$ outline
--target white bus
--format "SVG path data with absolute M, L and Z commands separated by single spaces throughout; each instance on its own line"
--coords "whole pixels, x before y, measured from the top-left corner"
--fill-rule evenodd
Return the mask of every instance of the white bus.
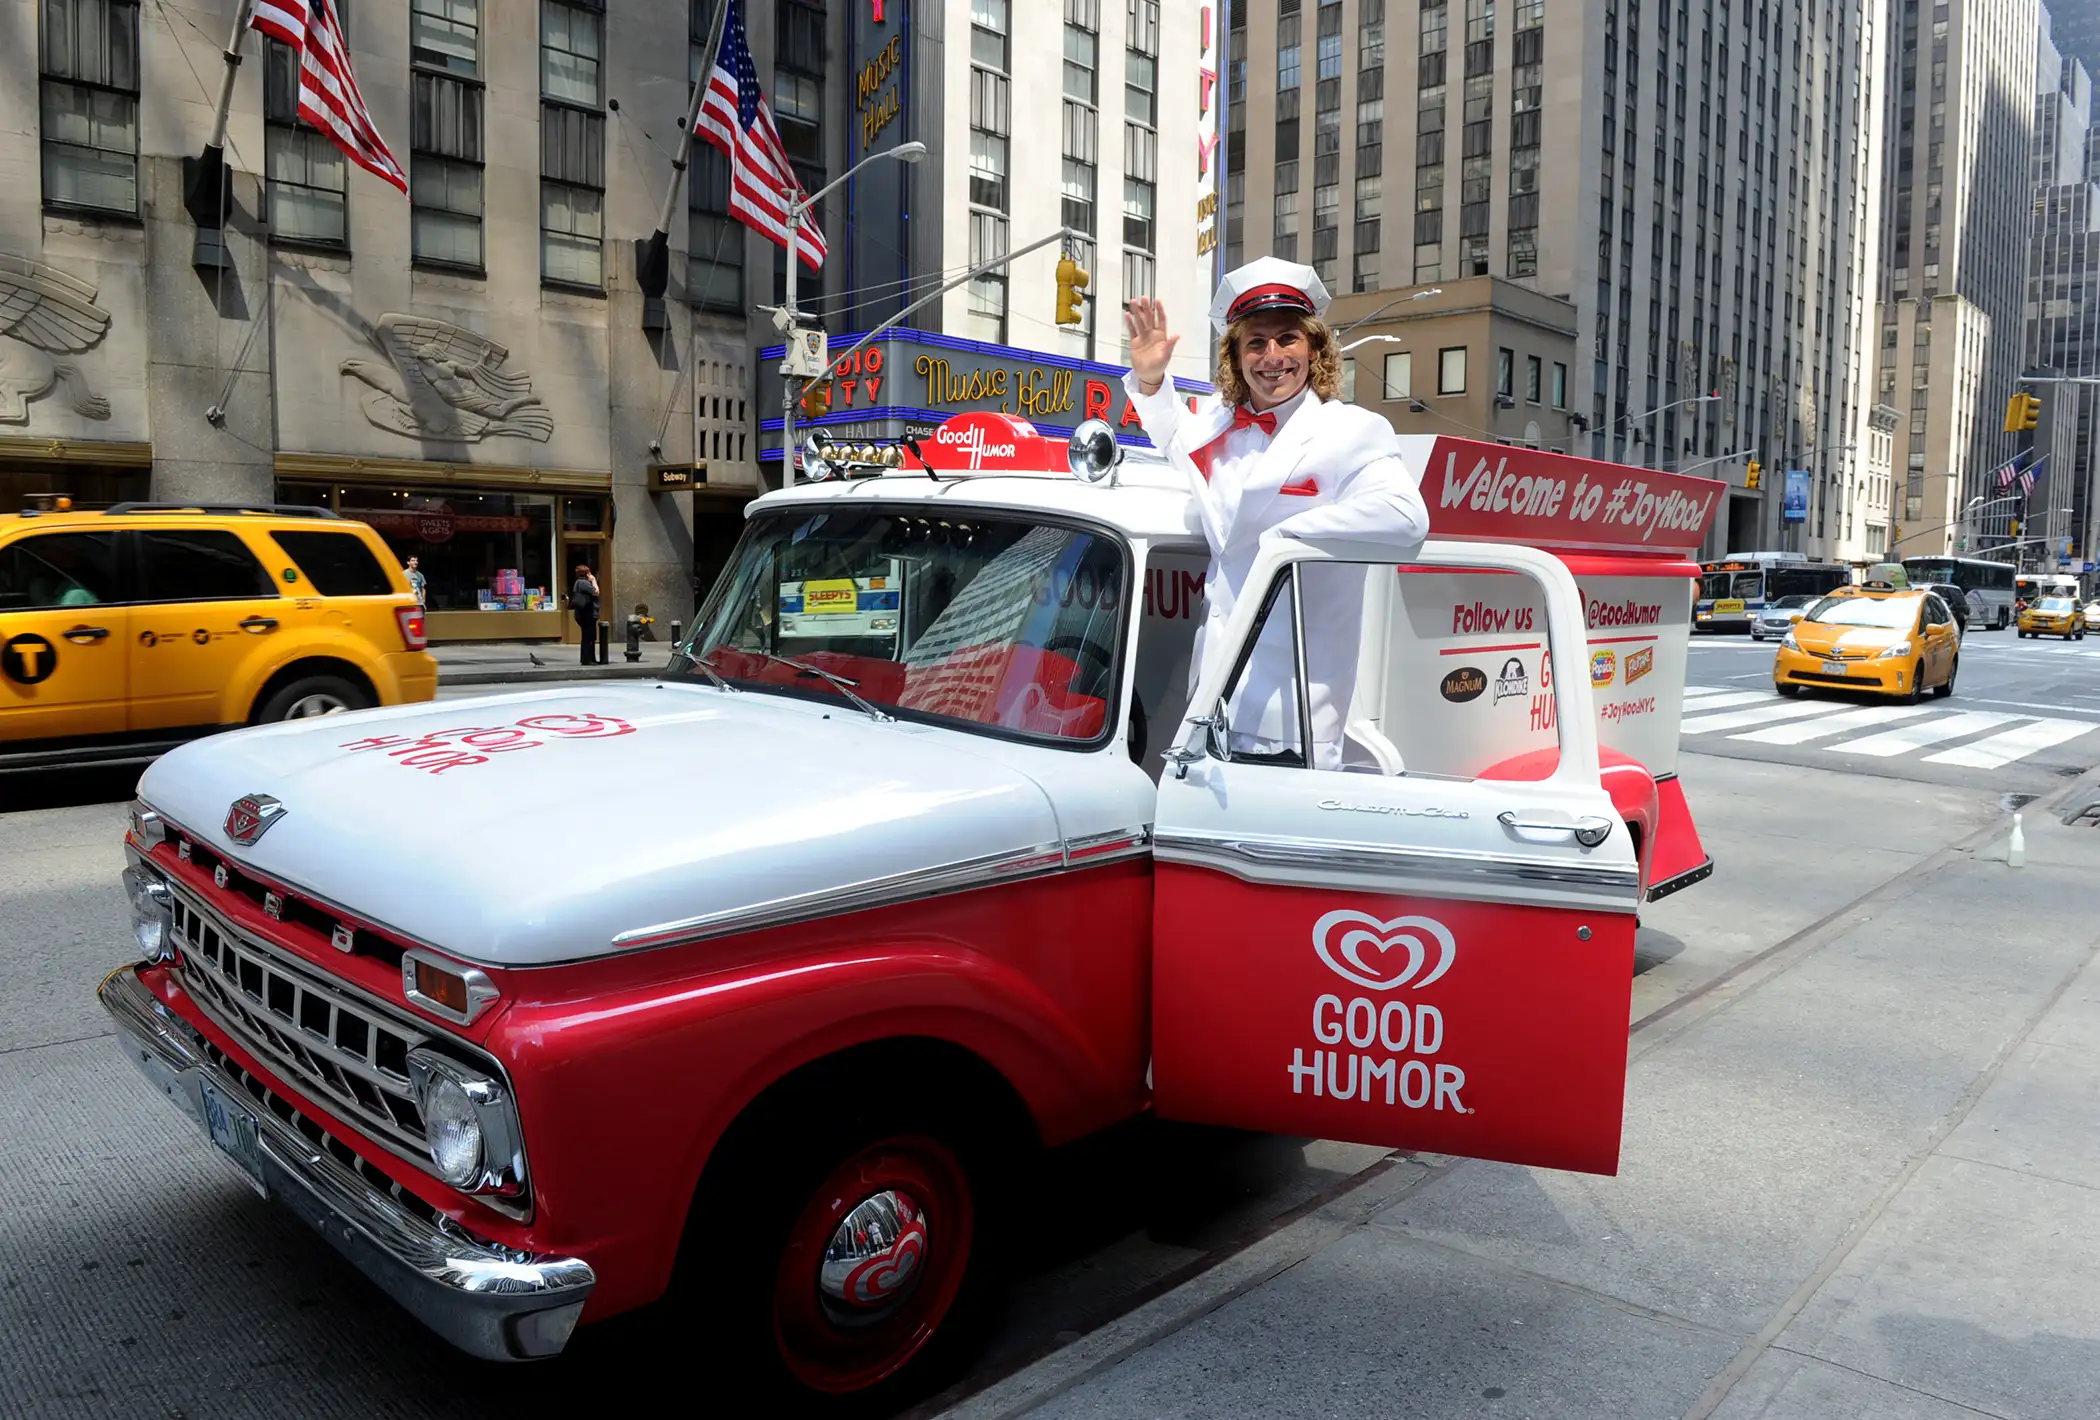
M 2005 629 L 2012 623 L 2015 588 L 2015 569 L 2011 564 L 1984 559 L 1937 556 L 1912 556 L 1901 562 L 1912 585 L 1923 583 L 1951 584 L 1963 589 L 1969 604 L 1969 628 L 1974 629 Z

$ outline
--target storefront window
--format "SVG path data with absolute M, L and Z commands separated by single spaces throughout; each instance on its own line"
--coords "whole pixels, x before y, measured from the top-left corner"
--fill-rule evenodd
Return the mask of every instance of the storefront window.
M 389 490 L 345 487 L 338 491 L 341 516 L 370 523 L 403 562 L 415 555 L 427 580 L 427 607 L 432 611 L 536 611 L 557 609 L 560 581 L 555 568 L 555 498 L 551 495 L 488 493 L 460 490 Z

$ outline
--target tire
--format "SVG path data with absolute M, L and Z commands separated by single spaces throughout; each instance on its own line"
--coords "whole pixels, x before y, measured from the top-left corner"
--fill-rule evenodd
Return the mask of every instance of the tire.
M 1784 682 L 1775 682 L 1775 690 L 1783 698 L 1795 698 L 1801 694 L 1802 688 L 1799 684 Z
M 368 708 L 374 703 L 368 691 L 341 677 L 326 674 L 300 677 L 282 686 L 266 698 L 255 712 L 252 723 L 260 724 Z
M 857 1111 L 833 1097 L 828 1106 L 776 1112 L 766 1124 L 724 1138 L 725 1156 L 710 1165 L 687 1225 L 671 1304 L 684 1314 L 676 1329 L 713 1342 L 716 1362 L 763 1403 L 754 1414 L 885 1415 L 951 1381 L 980 1338 L 996 1287 L 987 1205 L 1002 1189 L 1003 1170 L 962 1107 L 876 1101 Z M 857 1259 L 826 1260 L 849 1232 L 865 1250 Z
M 1924 689 L 1923 685 L 1924 667 L 1922 659 L 1914 663 L 1910 691 L 1906 696 L 1900 697 L 1903 704 L 1916 704 L 1922 698 Z
M 1951 662 L 1946 680 L 1943 684 L 1934 688 L 1933 695 L 1937 698 L 1943 699 L 1950 697 L 1953 691 L 1959 665 L 1959 658 L 1957 654 Z

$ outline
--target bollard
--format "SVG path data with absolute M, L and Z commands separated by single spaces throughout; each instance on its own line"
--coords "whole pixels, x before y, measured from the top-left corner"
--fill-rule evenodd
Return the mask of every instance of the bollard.
M 2025 850 L 2022 815 L 2016 812 L 2013 816 L 2011 833 L 2006 861 L 2009 867 L 2016 868 L 2024 866 Z
M 601 620 L 598 624 L 598 641 L 597 662 L 600 666 L 609 664 L 609 649 L 611 626 L 609 621 Z
M 631 663 L 641 660 L 640 642 L 642 625 L 641 616 L 631 613 L 626 619 L 625 627 L 626 643 L 624 654 L 625 660 Z
M 682 623 L 674 620 L 670 625 L 669 639 L 674 648 L 682 643 Z

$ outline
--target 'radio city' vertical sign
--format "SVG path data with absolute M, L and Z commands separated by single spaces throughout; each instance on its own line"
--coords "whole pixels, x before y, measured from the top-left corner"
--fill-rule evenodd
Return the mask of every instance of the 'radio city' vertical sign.
M 870 163 L 847 184 L 843 205 L 846 290 L 863 294 L 846 318 L 850 325 L 866 328 L 897 314 L 909 279 L 909 239 L 914 167 L 900 161 Z M 850 164 L 910 140 L 914 123 L 912 92 L 913 51 L 912 0 L 874 0 L 849 7 L 847 24 L 851 82 Z M 929 180 L 937 192 L 939 154 L 928 154 Z

